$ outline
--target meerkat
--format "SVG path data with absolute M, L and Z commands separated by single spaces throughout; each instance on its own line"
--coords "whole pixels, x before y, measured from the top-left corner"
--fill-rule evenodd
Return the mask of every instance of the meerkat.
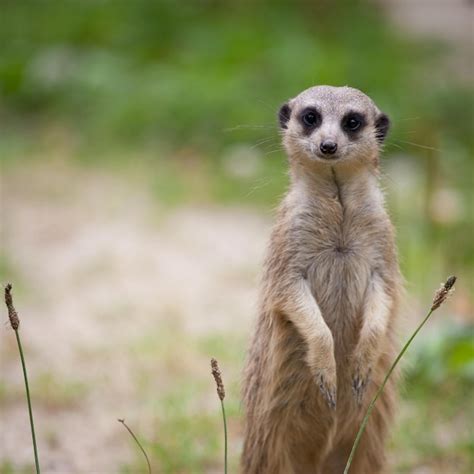
M 278 211 L 265 262 L 260 293 L 259 314 L 244 373 L 243 400 L 246 413 L 243 451 L 241 465 L 244 474 L 342 474 L 358 429 L 371 399 L 396 355 L 397 343 L 395 330 L 401 285 L 393 227 L 385 209 L 383 194 L 379 185 L 379 152 L 389 128 L 389 120 L 363 92 L 349 87 L 316 86 L 306 90 L 283 105 L 278 114 L 284 146 L 289 159 L 290 187 Z M 375 406 L 351 467 L 351 474 L 378 474 L 386 471 L 384 445 L 393 416 L 396 398 L 396 377 L 392 377 Z

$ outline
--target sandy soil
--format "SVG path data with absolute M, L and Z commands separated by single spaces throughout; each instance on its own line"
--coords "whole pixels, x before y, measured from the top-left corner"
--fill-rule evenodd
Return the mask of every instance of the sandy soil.
M 178 320 L 183 331 L 203 333 L 248 326 L 254 312 L 255 282 L 270 224 L 264 217 L 246 210 L 227 208 L 181 208 L 166 212 L 139 187 L 124 179 L 56 163 L 38 168 L 30 164 L 22 169 L 3 173 L 2 190 L 2 240 L 8 277 L 14 284 L 15 303 L 22 319 L 21 330 L 33 387 L 40 387 L 43 393 L 34 405 L 43 471 L 48 473 L 87 472 L 116 473 L 121 464 L 131 459 L 132 446 L 115 419 L 125 413 L 132 420 L 136 413 L 135 388 L 129 381 L 135 368 L 124 350 L 131 341 L 173 318 Z M 0 463 L 8 461 L 18 467 L 31 463 L 32 454 L 22 378 L 13 334 L 5 325 L 0 338 L 1 385 L 0 398 Z

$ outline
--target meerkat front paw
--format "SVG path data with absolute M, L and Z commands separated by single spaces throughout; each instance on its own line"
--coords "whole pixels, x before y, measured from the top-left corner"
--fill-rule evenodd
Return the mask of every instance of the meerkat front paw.
M 328 328 L 326 332 L 320 331 L 317 338 L 309 347 L 307 355 L 307 360 L 308 366 L 322 395 L 331 409 L 335 409 L 337 398 L 337 384 L 336 363 L 334 353 L 334 341 Z
M 331 409 L 336 409 L 337 393 L 337 387 L 336 380 L 337 380 L 335 371 L 331 371 L 326 368 L 320 369 L 316 372 L 316 382 L 322 395 Z
M 363 360 L 359 358 L 356 358 L 353 363 L 352 378 L 352 389 L 355 397 L 358 404 L 362 403 L 367 387 L 371 379 L 371 373 L 372 369 L 368 362 Z

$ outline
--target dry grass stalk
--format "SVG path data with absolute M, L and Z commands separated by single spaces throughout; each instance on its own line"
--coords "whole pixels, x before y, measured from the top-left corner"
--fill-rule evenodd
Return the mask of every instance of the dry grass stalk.
M 10 323 L 15 333 L 21 362 L 24 380 L 29 416 L 35 462 L 36 473 L 40 474 L 40 469 L 38 451 L 37 447 L 33 415 L 30 393 L 25 360 L 19 332 L 20 320 L 13 304 L 13 300 L 11 292 L 12 290 L 12 286 L 9 282 L 5 287 L 5 302 L 7 307 Z
M 225 394 L 225 390 L 220 369 L 218 363 L 216 359 L 212 358 L 211 361 L 211 372 L 215 380 L 217 389 L 217 393 L 221 403 L 222 412 L 224 429 L 224 442 L 225 446 L 224 455 L 224 470 L 225 474 L 227 474 L 228 441 L 226 416 L 224 402 Z
M 382 392 L 388 380 L 396 366 L 418 333 L 430 317 L 432 313 L 442 305 L 454 290 L 453 288 L 457 278 L 454 276 L 450 276 L 447 280 L 435 294 L 431 307 L 428 313 L 404 346 L 387 373 L 383 381 L 369 405 L 356 437 L 343 474 L 348 474 L 352 462 L 356 451 L 369 419 L 371 413 L 377 400 Z
M 151 466 L 148 456 L 145 450 L 140 442 L 134 433 L 128 425 L 126 424 L 124 419 L 119 418 L 118 421 L 119 422 L 123 425 L 130 434 L 142 452 L 146 460 L 148 469 L 148 473 L 150 474 L 152 473 Z

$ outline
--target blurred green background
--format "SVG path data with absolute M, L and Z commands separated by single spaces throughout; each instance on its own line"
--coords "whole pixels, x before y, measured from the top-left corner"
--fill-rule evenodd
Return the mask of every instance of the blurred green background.
M 75 209 L 90 209 L 101 223 L 120 213 L 123 201 L 131 205 L 125 231 L 109 227 L 107 238 L 120 241 L 146 206 L 151 206 L 144 222 L 178 219 L 185 211 L 198 235 L 194 218 L 218 232 L 226 212 L 232 213 L 234 225 L 245 227 L 248 214 L 263 220 L 262 233 L 267 236 L 272 213 L 287 185 L 286 164 L 276 125 L 276 110 L 286 99 L 315 84 L 348 85 L 364 90 L 391 118 L 393 126 L 384 151 L 383 167 L 388 206 L 397 228 L 401 267 L 407 281 L 409 316 L 403 334 L 416 324 L 440 281 L 450 274 L 459 276 L 456 296 L 410 352 L 401 412 L 390 448 L 394 472 L 467 473 L 473 470 L 473 404 L 474 354 L 472 305 L 474 241 L 472 206 L 474 97 L 472 87 L 472 44 L 416 34 L 393 21 L 393 12 L 405 8 L 389 2 L 351 1 L 278 1 L 268 2 L 139 0 L 55 1 L 0 1 L 0 151 L 2 168 L 3 224 L 0 269 L 3 280 L 13 279 L 27 307 L 36 308 L 42 271 L 41 262 L 31 269 L 31 257 L 41 253 L 44 240 L 36 240 L 27 222 L 43 220 L 51 233 L 42 238 L 77 252 L 66 230 L 56 232 L 52 226 L 67 227 Z M 122 385 L 135 384 L 137 393 L 128 404 L 141 402 L 136 416 L 150 441 L 146 443 L 158 472 L 220 472 L 222 445 L 217 402 L 209 392 L 207 356 L 218 356 L 228 380 L 232 462 L 235 468 L 240 446 L 239 375 L 251 326 L 248 318 L 230 328 L 192 332 L 170 323 L 169 308 L 159 308 L 162 319 L 147 336 L 140 334 L 124 342 L 123 351 L 140 366 L 131 368 L 138 378 Z M 99 397 L 90 381 L 81 385 L 44 372 L 37 382 L 39 413 L 86 412 L 82 396 Z M 5 408 L 18 408 L 16 378 L 9 374 L 16 363 L 13 345 L 5 349 L 0 398 Z M 54 445 L 62 447 L 60 428 L 53 426 L 43 449 L 50 470 L 59 473 Z M 13 455 L 8 443 L 0 458 L 2 472 L 18 472 L 29 463 Z M 243 282 L 253 288 L 260 264 L 245 260 L 246 247 L 234 250 L 243 254 Z M 119 454 L 109 468 L 136 473 L 139 457 L 122 461 Z M 99 262 L 93 269 L 94 278 L 109 278 L 110 263 Z M 156 375 L 168 381 L 156 391 L 149 379 L 153 364 Z M 97 343 L 83 362 L 92 363 L 103 348 Z M 426 15 L 444 15 L 433 2 L 426 2 Z M 47 303 L 44 318 L 58 305 L 40 293 Z M 52 266 L 65 264 L 51 248 Z M 75 221 L 81 227 L 89 225 L 86 213 Z M 107 361 L 115 360 L 114 348 L 106 348 Z M 446 29 L 456 30 L 460 25 L 446 20 Z M 225 294 L 231 294 L 236 283 L 231 278 Z M 129 308 L 118 313 L 137 312 L 132 299 Z M 62 290 L 74 295 L 78 283 Z M 134 255 L 133 246 L 117 251 Z M 50 407 L 51 393 L 60 394 Z M 95 193 L 83 202 L 84 193 Z M 87 242 L 94 247 L 94 235 Z

